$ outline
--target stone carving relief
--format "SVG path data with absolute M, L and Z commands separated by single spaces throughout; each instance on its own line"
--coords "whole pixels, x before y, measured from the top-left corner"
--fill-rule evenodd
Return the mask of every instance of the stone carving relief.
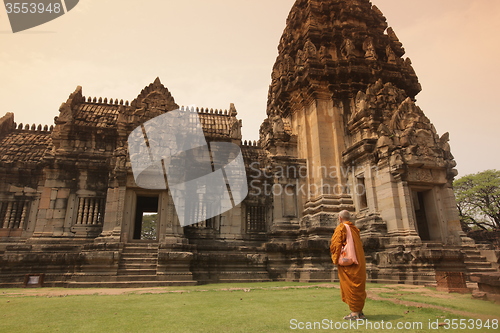
M 232 139 L 241 140 L 242 136 L 241 132 L 242 124 L 242 120 L 234 120 L 231 125 L 230 132 L 230 136 Z
M 305 64 L 306 57 L 303 51 L 302 50 L 298 50 L 297 53 L 295 62 L 296 62 L 297 73 L 300 75 L 303 72 Z
M 385 84 L 379 79 L 375 84 L 369 85 L 366 92 L 359 91 L 356 97 L 355 102 L 354 110 L 349 120 L 349 124 L 358 121 L 364 117 L 368 117 L 372 120 L 381 123 L 387 123 L 388 121 L 393 115 L 398 106 L 407 96 L 400 90 L 395 87 L 390 83 Z
M 433 125 L 411 98 L 407 97 L 403 91 L 390 84 L 383 84 L 380 80 L 366 88 L 366 92 L 359 91 L 352 106 L 353 111 L 347 123 L 353 137 L 360 139 L 373 137 L 377 138 L 374 155 L 378 161 L 386 159 L 388 164 L 394 172 L 403 172 L 410 166 L 424 166 L 428 168 L 445 167 L 451 170 L 456 164 L 450 151 L 448 142 L 450 137 L 447 133 L 439 138 Z M 427 181 L 430 179 L 418 176 L 414 181 Z
M 351 39 L 347 38 L 346 38 L 343 45 L 342 46 L 341 51 L 343 58 L 347 60 L 353 57 L 355 57 L 357 56 L 356 47 L 354 43 Z
M 372 38 L 368 38 L 365 42 L 363 46 L 363 50 L 365 51 L 365 59 L 370 60 L 377 60 L 378 58 Z
M 166 112 L 169 110 L 168 101 L 166 101 L 164 97 L 157 92 L 152 92 L 141 101 L 141 107 L 133 111 L 133 115 L 141 117 L 153 118 Z
M 327 48 L 323 45 L 322 45 L 318 51 L 320 60 L 324 61 L 326 59 L 331 59 L 331 57 L 330 53 L 329 53 Z
M 392 64 L 396 64 L 397 62 L 397 57 L 390 45 L 387 45 L 386 50 L 387 62 Z
M 417 182 L 419 182 L 432 183 L 434 178 L 430 169 L 412 168 L 411 168 L 408 174 L 408 181 Z
M 309 40 L 307 40 L 304 46 L 304 51 L 306 58 L 310 58 L 315 59 L 317 58 L 317 49 L 315 45 Z

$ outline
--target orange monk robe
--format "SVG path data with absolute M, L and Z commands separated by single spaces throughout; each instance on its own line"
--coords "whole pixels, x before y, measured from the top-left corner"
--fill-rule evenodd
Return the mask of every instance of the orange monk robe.
M 350 227 L 355 247 L 358 263 L 350 266 L 338 266 L 338 272 L 340 283 L 342 299 L 349 307 L 352 312 L 361 312 L 364 306 L 366 297 L 365 285 L 366 281 L 366 264 L 364 252 L 361 240 L 360 239 L 360 231 L 350 222 L 345 222 L 338 225 L 331 239 L 330 250 L 333 263 L 338 265 L 338 260 L 342 246 L 345 245 L 347 233 L 344 223 L 347 223 Z

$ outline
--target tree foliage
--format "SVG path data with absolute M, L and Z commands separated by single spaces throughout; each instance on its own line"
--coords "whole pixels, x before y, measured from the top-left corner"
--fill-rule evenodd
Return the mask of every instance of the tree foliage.
M 485 230 L 490 229 L 500 229 L 500 170 L 487 170 L 479 173 L 464 176 L 454 182 L 454 189 L 456 197 L 458 210 L 460 214 L 462 225 L 466 229 L 472 225 Z
M 141 239 L 148 240 L 155 240 L 157 237 L 157 220 L 158 214 L 144 214 L 143 217 L 142 222 L 141 235 Z

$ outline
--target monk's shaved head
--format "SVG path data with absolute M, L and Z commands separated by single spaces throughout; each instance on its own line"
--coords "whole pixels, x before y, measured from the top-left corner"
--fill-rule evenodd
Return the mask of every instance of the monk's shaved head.
M 339 218 L 340 218 L 345 221 L 350 221 L 350 219 L 351 215 L 349 211 L 345 210 L 344 210 L 339 213 Z

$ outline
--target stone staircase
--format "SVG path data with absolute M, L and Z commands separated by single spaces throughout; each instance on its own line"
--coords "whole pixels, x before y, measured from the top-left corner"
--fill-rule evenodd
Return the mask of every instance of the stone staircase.
M 114 287 L 133 288 L 150 287 L 173 286 L 179 286 L 194 285 L 198 283 L 189 276 L 189 279 L 183 279 L 175 280 L 168 278 L 169 274 L 160 271 L 158 263 L 159 247 L 158 243 L 130 243 L 125 244 L 119 260 L 117 273 L 115 282 L 110 286 Z M 176 271 L 170 271 L 171 274 L 177 277 L 183 276 L 184 274 L 175 275 Z M 106 286 L 104 283 L 100 286 Z
M 117 277 L 117 281 L 130 281 L 128 282 L 136 281 L 147 282 L 156 281 L 158 258 L 158 243 L 132 243 L 130 244 L 126 244 L 121 255 L 118 268 Z
M 93 274 L 83 273 L 73 277 L 71 281 L 64 286 L 68 287 L 89 288 L 140 288 L 170 286 L 195 285 L 197 281 L 189 280 L 174 281 L 165 279 L 165 274 L 158 273 L 158 243 L 129 243 L 125 244 L 118 261 L 118 268 L 115 274 Z
M 466 267 L 466 272 L 468 276 L 475 273 L 493 273 L 498 271 L 492 266 L 492 263 L 487 260 L 486 257 L 482 256 L 479 250 L 475 247 L 469 247 L 464 249 L 463 248 L 464 256 L 464 260 Z

